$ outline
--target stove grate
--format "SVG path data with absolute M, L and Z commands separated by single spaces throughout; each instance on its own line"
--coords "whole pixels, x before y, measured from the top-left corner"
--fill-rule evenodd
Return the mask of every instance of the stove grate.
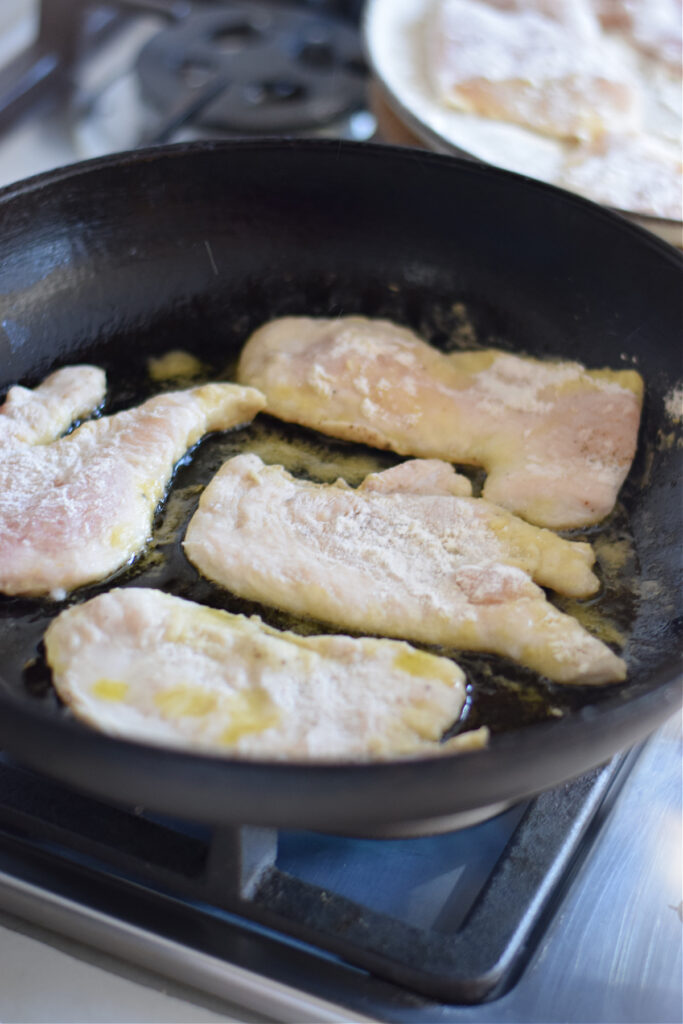
M 0 763 L 0 849 L 19 847 L 57 868 L 78 864 L 88 891 L 116 890 L 116 906 L 121 908 L 124 892 L 139 902 L 143 891 L 151 920 L 162 921 L 170 896 L 174 915 L 186 913 L 193 919 L 185 940 L 206 932 L 196 921 L 224 911 L 269 932 L 306 944 L 422 996 L 450 1003 L 476 1003 L 498 997 L 514 983 L 529 959 L 545 922 L 556 906 L 579 853 L 584 853 L 634 754 L 619 757 L 575 781 L 539 796 L 527 805 L 491 873 L 462 920 L 451 932 L 429 925 L 421 927 L 290 873 L 278 861 L 278 834 L 273 830 L 249 827 L 216 827 L 177 823 L 98 802 L 9 762 Z M 415 840 L 363 840 L 395 847 Z
M 230 0 L 211 10 L 202 10 L 154 35 L 140 53 L 136 65 L 143 98 L 157 110 L 163 125 L 158 129 L 159 141 L 169 138 L 180 124 L 190 120 L 198 129 L 231 134 L 277 134 L 298 132 L 330 124 L 363 107 L 367 71 L 362 59 L 358 32 L 352 25 L 305 8 L 281 7 L 278 3 Z
M 160 27 L 135 60 L 142 98 L 155 109 L 155 125 L 136 144 L 158 144 L 169 140 L 178 129 L 189 124 L 205 134 L 272 134 L 309 130 L 336 123 L 364 107 L 367 70 L 362 57 L 357 26 L 361 0 L 157 0 L 69 0 L 40 0 L 37 35 L 31 45 L 0 70 L 0 132 L 6 131 L 25 114 L 36 109 L 93 105 L 98 98 L 79 95 L 79 70 L 83 62 L 138 19 L 147 16 L 158 20 Z

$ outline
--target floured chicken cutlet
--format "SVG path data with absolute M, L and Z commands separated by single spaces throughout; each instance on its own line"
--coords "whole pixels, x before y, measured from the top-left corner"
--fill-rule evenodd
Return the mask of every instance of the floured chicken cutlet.
M 680 221 L 683 217 L 683 162 L 680 151 L 674 152 L 651 136 L 641 135 L 606 135 L 590 146 L 579 146 L 569 152 L 558 174 L 557 184 L 583 194 L 595 201 L 619 206 L 623 209 Z
M 592 0 L 593 6 L 604 28 L 618 30 L 644 54 L 660 61 L 680 76 L 683 60 L 683 5 L 680 0 Z
M 472 484 L 468 478 L 456 472 L 453 467 L 440 460 L 434 459 L 414 459 L 399 464 L 389 469 L 367 475 L 357 490 L 364 493 L 371 492 L 384 494 L 401 493 L 467 497 L 472 497 Z M 344 481 L 338 480 L 336 485 L 344 487 Z
M 604 39 L 598 42 L 598 27 L 588 6 L 579 4 L 582 16 L 567 16 L 567 4 L 496 3 L 492 5 L 471 0 L 439 0 L 429 21 L 427 65 L 437 94 L 442 101 L 462 111 L 519 125 L 561 139 L 593 139 L 610 130 L 636 128 L 639 116 L 638 93 L 628 69 Z
M 326 760 L 383 758 L 398 755 L 435 754 L 481 746 L 487 741 L 485 728 L 441 743 L 442 734 L 458 720 L 465 699 L 464 673 L 450 660 L 421 652 L 400 641 L 328 636 L 304 637 L 270 628 L 260 620 L 210 609 L 157 591 L 133 588 L 109 592 L 63 612 L 50 624 L 44 643 L 58 693 L 79 717 L 110 734 L 162 744 L 183 746 L 217 753 L 278 758 Z
M 539 584 L 578 598 L 593 594 L 599 587 L 591 568 L 595 557 L 589 544 L 570 542 L 520 520 L 485 500 L 444 494 L 440 480 L 434 493 L 409 493 L 409 471 L 404 468 L 401 482 L 384 493 L 375 486 L 383 474 L 373 474 L 374 486 L 352 490 L 346 484 L 322 485 L 295 479 L 280 466 L 267 466 L 253 453 L 227 460 L 205 490 L 187 531 L 184 547 L 189 560 L 206 576 L 243 597 L 352 630 L 504 655 L 558 682 L 589 684 L 617 681 L 625 678 L 625 663 L 573 619 L 549 604 Z M 416 473 L 424 483 L 418 462 Z
M 63 596 L 65 592 L 83 584 L 106 577 L 139 553 L 149 538 L 153 516 L 179 459 L 206 433 L 233 427 L 250 420 L 264 404 L 263 396 L 253 389 L 227 384 L 215 384 L 155 397 L 136 408 L 87 422 L 65 437 L 58 437 L 75 420 L 94 410 L 106 394 L 104 372 L 91 366 L 71 366 L 55 372 L 34 390 L 13 386 L 0 410 L 0 592 L 8 594 Z
M 643 389 L 642 380 L 635 371 L 587 370 L 579 363 L 541 361 L 491 349 L 443 354 L 407 329 L 386 321 L 354 316 L 334 320 L 292 317 L 275 320 L 258 329 L 246 344 L 238 368 L 238 379 L 265 392 L 269 413 L 340 438 L 360 442 L 404 454 L 483 466 L 487 470 L 484 497 L 539 525 L 562 529 L 597 523 L 611 511 L 635 454 Z

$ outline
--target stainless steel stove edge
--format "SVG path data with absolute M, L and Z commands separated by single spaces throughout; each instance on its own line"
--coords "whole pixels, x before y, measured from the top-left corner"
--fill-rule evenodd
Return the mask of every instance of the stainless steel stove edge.
M 76 902 L 0 870 L 0 906 L 10 914 L 157 974 L 161 974 L 185 985 L 286 1024 L 374 1024 L 374 1019 L 357 1014 L 271 979 L 265 982 L 263 976 L 168 939 L 92 908 Z

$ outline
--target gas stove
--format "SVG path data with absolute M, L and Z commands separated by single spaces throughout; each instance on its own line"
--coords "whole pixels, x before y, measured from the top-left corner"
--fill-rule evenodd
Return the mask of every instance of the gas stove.
M 161 817 L 145 807 L 108 805 L 42 777 L 0 754 L 0 1015 L 3 1019 L 383 1021 L 437 1022 L 670 1021 L 681 1020 L 681 727 L 676 718 L 637 751 L 626 752 L 598 770 L 479 824 L 439 835 L 375 839 L 247 828 L 217 828 Z M 18 2 L 0 11 L 0 185 L 81 158 L 138 146 L 202 138 L 313 134 L 356 139 L 377 138 L 358 35 L 359 2 L 324 2 L 140 0 Z

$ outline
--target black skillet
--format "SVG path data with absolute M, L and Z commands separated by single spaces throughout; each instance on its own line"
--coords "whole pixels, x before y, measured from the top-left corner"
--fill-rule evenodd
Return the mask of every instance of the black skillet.
M 146 356 L 176 347 L 192 350 L 218 368 L 229 363 L 252 328 L 275 315 L 360 313 L 393 317 L 442 345 L 469 338 L 539 355 L 577 358 L 593 366 L 637 366 L 648 384 L 640 453 L 623 493 L 620 525 L 632 533 L 636 554 L 627 611 L 629 680 L 621 687 L 577 692 L 529 681 L 529 691 L 566 713 L 539 722 L 515 712 L 510 694 L 478 703 L 466 726 L 490 718 L 495 730 L 488 749 L 466 755 L 385 764 L 312 766 L 247 762 L 181 753 L 112 739 L 78 724 L 56 700 L 40 656 L 40 641 L 47 622 L 64 604 L 0 597 L 0 746 L 30 766 L 105 798 L 198 819 L 347 830 L 476 812 L 522 798 L 587 770 L 645 735 L 674 711 L 680 702 L 679 666 L 680 454 L 664 401 L 680 377 L 682 261 L 675 251 L 626 221 L 576 197 L 505 172 L 422 152 L 317 141 L 261 141 L 172 147 L 113 157 L 55 171 L 0 192 L 0 393 L 13 382 L 35 383 L 51 368 L 87 359 L 107 368 L 112 389 L 111 410 L 136 401 L 143 395 Z M 72 595 L 78 601 L 110 585 L 155 585 L 230 608 L 230 600 L 193 576 L 176 547 L 163 572 L 142 562 L 113 581 Z M 194 457 L 212 450 L 209 438 Z

